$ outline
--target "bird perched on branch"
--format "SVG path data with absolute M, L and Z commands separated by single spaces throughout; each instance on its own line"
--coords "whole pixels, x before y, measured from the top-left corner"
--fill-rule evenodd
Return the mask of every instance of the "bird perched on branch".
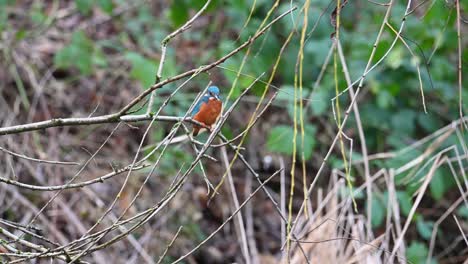
M 220 98 L 220 89 L 216 86 L 210 86 L 207 90 L 206 94 L 198 101 L 191 114 L 192 118 L 197 121 L 204 124 L 210 128 L 216 122 L 222 111 L 222 102 Z M 203 127 L 198 125 L 193 124 L 193 136 L 197 136 L 200 131 Z

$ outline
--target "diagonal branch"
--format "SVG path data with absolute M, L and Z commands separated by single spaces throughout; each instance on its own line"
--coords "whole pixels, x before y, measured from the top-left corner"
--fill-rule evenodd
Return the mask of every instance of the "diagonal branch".
M 202 66 L 198 68 L 192 69 L 183 73 L 166 79 L 152 86 L 133 99 L 133 100 L 116 113 L 94 117 L 82 118 L 57 118 L 39 122 L 21 125 L 0 128 L 0 135 L 16 134 L 25 132 L 39 130 L 54 127 L 74 126 L 123 122 L 132 122 L 152 120 L 155 118 L 150 114 L 138 116 L 129 115 L 128 117 L 124 115 L 134 106 L 141 101 L 148 95 L 157 89 L 159 89 L 168 84 L 192 75 L 197 75 L 203 72 L 206 72 L 211 69 L 222 63 L 239 52 L 246 47 L 251 45 L 254 41 L 264 34 L 271 26 L 290 13 L 297 9 L 297 6 L 280 15 L 241 45 L 226 55 L 211 64 Z M 157 116 L 154 121 L 168 121 L 177 122 L 181 121 L 179 117 L 167 117 Z M 187 119 L 188 122 L 194 123 L 192 119 Z

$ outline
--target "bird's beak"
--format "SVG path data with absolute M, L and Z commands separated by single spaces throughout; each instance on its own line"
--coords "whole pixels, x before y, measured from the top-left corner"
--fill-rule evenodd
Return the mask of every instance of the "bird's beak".
M 211 97 L 213 97 L 218 100 L 220 100 L 220 99 L 219 95 L 211 92 L 209 93 Z

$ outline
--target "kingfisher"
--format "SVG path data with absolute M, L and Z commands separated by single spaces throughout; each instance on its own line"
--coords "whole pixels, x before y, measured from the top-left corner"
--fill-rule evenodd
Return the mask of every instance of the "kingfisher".
M 220 89 L 216 86 L 210 86 L 207 90 L 206 94 L 198 101 L 191 114 L 191 117 L 195 120 L 206 125 L 211 128 L 212 125 L 216 122 L 222 111 L 222 103 L 220 95 Z M 193 124 L 193 136 L 197 136 L 203 127 Z

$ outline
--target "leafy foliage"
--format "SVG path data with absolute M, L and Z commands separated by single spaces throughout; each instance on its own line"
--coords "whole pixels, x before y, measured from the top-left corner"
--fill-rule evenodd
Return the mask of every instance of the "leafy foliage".
M 274 127 L 269 133 L 267 140 L 267 149 L 270 151 L 277 152 L 290 155 L 293 153 L 293 142 L 294 130 L 289 126 L 283 125 L 279 125 L 281 126 Z M 303 150 L 304 152 L 304 157 L 307 161 L 312 155 L 316 142 L 314 138 L 316 132 L 316 128 L 314 126 L 308 125 L 305 128 L 304 149 L 302 145 L 300 133 L 297 137 L 296 143 L 297 149 L 297 154 L 300 158 Z
M 155 78 L 155 72 L 157 68 L 157 64 L 153 61 L 148 59 L 137 53 L 133 52 L 128 52 L 125 56 L 126 59 L 130 61 L 132 65 L 132 69 L 129 75 L 140 82 L 142 86 L 146 88 L 151 86 L 154 82 Z
M 372 201 L 371 221 L 372 226 L 374 227 L 378 227 L 381 225 L 385 218 L 386 212 L 386 208 L 385 203 L 380 200 L 376 195 L 374 195 Z
M 107 62 L 104 55 L 99 47 L 95 46 L 94 42 L 86 36 L 86 34 L 82 31 L 76 31 L 72 36 L 71 43 L 65 47 L 55 54 L 54 61 L 55 66 L 59 68 L 66 68 L 75 67 L 79 69 L 82 74 L 87 75 L 91 74 L 94 66 L 106 66 Z
M 427 246 L 423 243 L 415 241 L 413 241 L 407 249 L 406 254 L 406 256 L 409 262 L 414 263 L 426 263 L 427 256 L 428 254 L 428 250 Z M 433 259 L 430 263 L 436 263 Z
M 114 3 L 110 0 L 100 0 L 96 1 L 90 0 L 75 0 L 75 5 L 76 3 L 77 8 L 80 12 L 82 14 L 86 16 L 90 14 L 92 10 L 96 3 L 104 12 L 111 14 L 114 8 Z

